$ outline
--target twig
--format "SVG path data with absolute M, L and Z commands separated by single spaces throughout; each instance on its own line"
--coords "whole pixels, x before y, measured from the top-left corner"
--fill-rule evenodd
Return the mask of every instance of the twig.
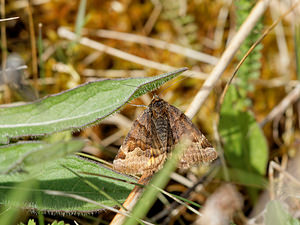
M 13 20 L 19 19 L 19 17 L 12 17 L 8 18 L 4 18 L 0 19 L 0 22 L 5 22 Z M 2 4 L 2 3 L 1 2 L 1 4 Z
M 259 123 L 262 128 L 267 122 L 268 122 L 272 120 L 277 116 L 281 114 L 294 102 L 299 99 L 300 93 L 300 83 L 298 83 L 298 84 L 283 100 L 267 115 L 265 119 L 264 119 Z
M 87 29 L 83 29 L 84 34 L 94 35 L 103 38 L 107 38 L 114 39 L 131 42 L 148 45 L 151 46 L 158 48 L 167 50 L 171 52 L 179 54 L 196 60 L 214 65 L 218 63 L 218 58 L 189 48 L 183 47 L 182 46 L 170 43 L 160 40 L 143 36 L 139 35 L 121 32 L 101 29 L 97 30 Z
M 139 186 L 135 186 L 135 187 L 131 192 L 124 203 L 123 206 L 125 208 L 129 211 L 131 211 L 137 202 L 143 191 L 143 189 Z M 122 212 L 124 212 L 124 209 L 120 209 L 120 211 L 121 213 L 116 214 L 116 215 L 111 222 L 110 225 L 122 225 L 125 221 L 126 218 Z M 150 180 L 152 176 L 146 173 L 147 174 L 141 175 L 143 176 L 139 179 L 138 184 L 146 185 Z
M 239 30 L 233 38 L 219 60 L 218 64 L 215 67 L 208 78 L 205 81 L 202 88 L 199 91 L 194 98 L 187 111 L 186 110 L 186 114 L 189 118 L 193 118 L 200 108 L 217 82 L 220 78 L 223 73 L 233 57 L 243 42 L 249 34 L 256 24 L 259 19 L 263 14 L 269 4 L 269 0 L 260 0 L 252 10 L 250 14 L 246 20 L 242 25 Z

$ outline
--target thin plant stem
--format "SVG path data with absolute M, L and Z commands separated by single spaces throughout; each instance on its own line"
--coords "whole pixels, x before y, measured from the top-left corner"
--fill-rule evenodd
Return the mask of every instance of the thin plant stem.
M 7 49 L 6 30 L 6 25 L 5 23 L 1 23 L 1 41 L 2 59 L 2 67 L 3 79 L 5 84 L 7 83 L 6 70 L 5 72 L 6 67 L 7 55 Z M 5 19 L 5 0 L 1 0 L 1 10 L 0 8 L 1 18 L 4 19 Z M 4 100 L 5 102 L 9 102 L 10 100 L 10 91 L 7 86 L 6 84 L 5 87 L 5 91 Z
M 27 10 L 28 14 L 29 26 L 30 37 L 31 45 L 32 63 L 32 70 L 34 82 L 34 86 L 37 91 L 38 89 L 38 68 L 37 57 L 36 42 L 34 26 L 33 18 L 32 13 L 31 2 L 32 1 L 28 0 Z
M 219 80 L 224 71 L 231 61 L 237 51 L 256 24 L 259 19 L 263 14 L 267 8 L 269 4 L 269 0 L 262 0 L 257 2 L 256 6 L 253 8 L 250 14 L 246 20 L 242 25 L 239 30 L 233 38 L 219 60 L 218 63 L 213 70 L 210 75 L 205 81 L 202 88 L 199 91 L 194 98 L 192 102 L 187 110 L 185 114 L 190 118 L 193 118 L 199 110 L 208 96 L 211 92 L 213 88 Z

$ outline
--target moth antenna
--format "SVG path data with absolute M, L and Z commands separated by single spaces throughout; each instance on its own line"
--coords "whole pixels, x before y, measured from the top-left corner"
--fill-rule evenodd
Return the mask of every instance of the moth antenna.
M 182 77 L 181 79 L 171 82 L 168 86 L 164 87 L 160 92 L 160 94 L 163 94 L 164 91 L 166 91 L 166 89 L 178 82 L 179 82 L 188 78 L 190 78 L 190 76 L 185 76 L 187 77 Z
M 133 106 L 140 107 L 148 108 L 147 107 L 146 105 L 139 105 L 131 103 L 127 103 Z

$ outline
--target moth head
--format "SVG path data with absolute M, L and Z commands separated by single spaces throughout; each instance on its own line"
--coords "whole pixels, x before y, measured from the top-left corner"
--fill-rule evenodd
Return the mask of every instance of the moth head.
M 163 114 L 162 113 L 162 111 L 166 108 L 164 107 L 165 101 L 160 98 L 156 95 L 154 95 L 150 104 L 149 107 L 150 108 L 153 115 L 154 116 Z

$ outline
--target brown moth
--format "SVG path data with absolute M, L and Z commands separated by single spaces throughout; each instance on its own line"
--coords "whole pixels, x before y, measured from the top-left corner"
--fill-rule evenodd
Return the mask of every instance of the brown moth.
M 217 158 L 217 153 L 213 147 L 202 133 L 194 125 L 188 117 L 178 109 L 157 96 L 154 96 L 150 104 L 134 122 L 117 155 L 113 162 L 113 166 L 114 170 L 124 173 L 133 175 L 149 173 L 152 174 L 161 168 L 175 146 L 184 135 L 188 138 L 190 138 L 192 142 L 184 151 L 178 166 L 180 168 L 188 168 L 196 163 L 209 162 Z

